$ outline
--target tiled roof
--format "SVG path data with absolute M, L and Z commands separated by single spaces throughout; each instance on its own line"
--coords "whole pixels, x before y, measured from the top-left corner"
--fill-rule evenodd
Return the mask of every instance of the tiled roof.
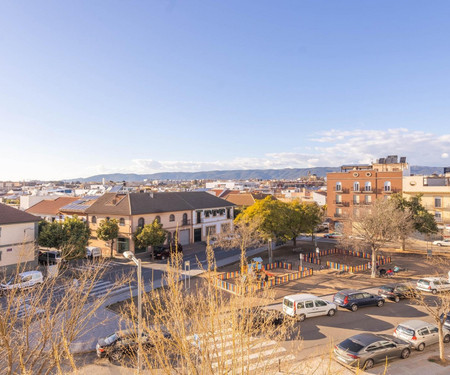
M 99 197 L 97 196 L 85 196 L 83 197 L 78 199 L 62 207 L 61 206 L 60 212 L 73 212 L 84 213 L 86 209 L 92 205 Z
M 240 194 L 229 194 L 226 198 L 226 200 L 238 206 L 249 206 L 255 203 L 256 200 L 260 200 L 264 199 L 268 196 L 270 196 L 274 199 L 277 199 L 276 198 L 269 194 L 257 193 L 242 193 Z
M 101 197 L 84 212 L 91 214 L 101 214 L 122 215 L 126 216 L 153 213 L 173 212 L 199 209 L 229 207 L 234 206 L 234 204 L 212 195 L 206 192 L 165 192 L 163 193 L 132 193 L 124 195 L 119 194 L 107 193 Z
M 41 220 L 41 218 L 30 214 L 9 206 L 0 203 L 0 225 L 9 224 L 19 223 L 36 222 Z
M 79 199 L 80 198 L 74 197 L 59 197 L 54 200 L 45 200 L 41 201 L 27 209 L 26 212 L 38 215 L 57 215 L 60 211 L 61 207 L 63 207 Z

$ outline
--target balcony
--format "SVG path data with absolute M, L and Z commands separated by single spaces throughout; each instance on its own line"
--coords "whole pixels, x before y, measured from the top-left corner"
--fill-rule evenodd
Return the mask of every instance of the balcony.
M 189 219 L 185 220 L 184 219 L 181 223 L 181 226 L 189 226 L 191 224 L 191 220 Z
M 335 212 L 334 217 L 338 218 L 343 216 L 343 214 L 341 213 L 336 213 Z
M 335 187 L 334 190 L 337 193 L 348 194 L 350 190 L 347 188 L 342 188 L 342 187 L 338 190 L 336 189 L 339 189 Z
M 368 189 L 370 188 L 366 188 L 360 191 L 363 193 L 370 194 L 374 192 L 372 188 Z
M 358 206 L 361 205 L 361 202 L 356 202 L 354 201 L 352 202 L 354 206 Z

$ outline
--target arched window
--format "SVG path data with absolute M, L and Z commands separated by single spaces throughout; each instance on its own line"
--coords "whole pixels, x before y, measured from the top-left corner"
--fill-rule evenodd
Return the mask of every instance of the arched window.
M 138 227 L 142 227 L 140 228 L 144 227 L 145 223 L 144 217 L 143 219 L 142 217 L 138 219 Z
M 342 191 L 342 186 L 341 182 L 336 182 L 335 190 L 338 191 Z
M 97 223 L 97 219 L 96 216 L 92 216 L 91 221 L 94 225 L 95 224 Z
M 183 216 L 183 225 L 187 225 L 188 223 L 188 217 L 187 213 L 184 213 Z
M 155 222 L 156 221 L 159 223 L 161 223 L 161 219 L 160 216 L 156 216 L 155 218 Z
M 372 186 L 370 181 L 366 181 L 368 182 L 365 182 L 365 191 L 372 191 Z
M 170 223 L 171 222 L 175 221 L 175 215 L 171 214 L 169 218 Z
M 389 181 L 385 181 L 384 186 L 384 191 L 386 192 L 390 192 L 391 190 L 391 182 Z
M 360 189 L 360 185 L 358 181 L 355 181 L 353 185 L 353 191 L 358 192 Z
M 120 226 L 124 226 L 125 224 L 125 219 L 124 218 L 120 218 L 119 223 Z

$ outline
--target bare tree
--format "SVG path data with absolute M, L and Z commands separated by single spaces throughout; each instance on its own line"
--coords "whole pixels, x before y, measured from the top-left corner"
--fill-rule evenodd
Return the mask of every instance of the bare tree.
M 359 241 L 363 243 L 370 248 L 372 261 L 372 268 L 371 277 L 376 278 L 376 266 L 378 252 L 385 244 L 394 240 L 398 239 L 402 232 L 402 228 L 406 228 L 411 220 L 409 212 L 400 210 L 394 202 L 390 200 L 385 200 L 379 199 L 370 206 L 360 212 L 359 217 L 355 217 L 351 224 L 353 232 Z
M 101 279 L 106 269 L 104 261 L 97 261 L 96 266 L 82 272 L 77 272 L 73 270 L 62 272 L 57 277 L 45 279 L 44 283 L 27 290 L 19 289 L 11 289 L 1 298 L 0 329 L 0 367 L 5 374 L 48 374 L 53 372 L 64 373 L 63 367 L 68 365 L 70 369 L 76 370 L 74 358 L 70 348 L 71 344 L 91 329 L 91 320 L 108 296 L 109 292 L 100 297 L 93 297 L 91 293 L 97 281 Z M 15 273 L 16 277 L 12 282 L 18 281 L 17 275 L 23 271 L 23 267 L 18 266 Z M 124 278 L 118 284 L 129 283 L 129 278 Z M 111 289 L 115 288 L 113 283 Z

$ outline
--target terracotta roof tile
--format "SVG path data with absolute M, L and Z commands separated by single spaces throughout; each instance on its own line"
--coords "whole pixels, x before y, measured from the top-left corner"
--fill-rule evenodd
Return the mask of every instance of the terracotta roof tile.
M 38 217 L 17 209 L 0 203 L 0 225 L 19 223 L 34 222 L 40 221 L 42 219 Z
M 57 215 L 62 207 L 79 199 L 80 198 L 74 197 L 59 197 L 54 200 L 44 200 L 32 206 L 26 210 L 26 212 L 38 215 Z

